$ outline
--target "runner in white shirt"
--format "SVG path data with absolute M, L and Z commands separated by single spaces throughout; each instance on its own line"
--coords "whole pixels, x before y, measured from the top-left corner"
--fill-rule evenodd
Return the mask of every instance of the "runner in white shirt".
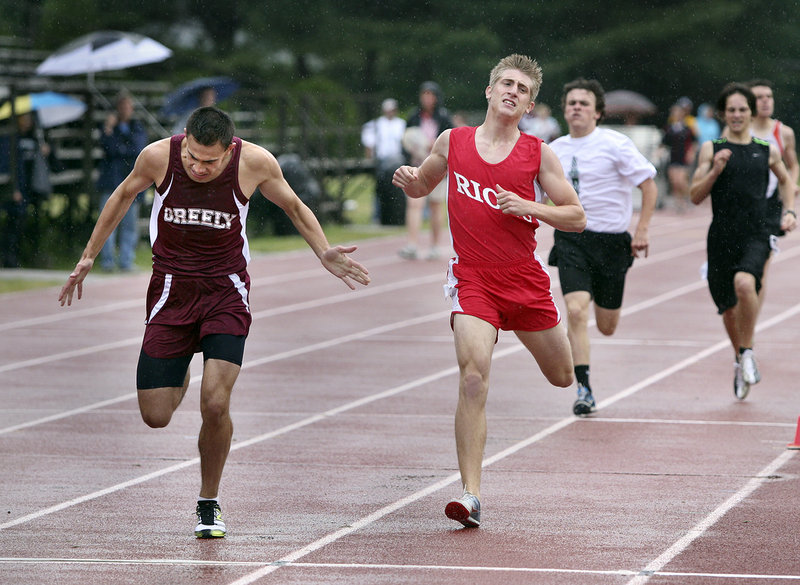
M 638 150 L 630 139 L 619 132 L 597 127 L 604 114 L 604 90 L 597 80 L 578 79 L 563 86 L 562 107 L 570 133 L 550 143 L 578 195 L 586 213 L 587 225 L 583 233 L 569 233 L 556 230 L 549 263 L 558 267 L 562 290 L 568 313 L 568 330 L 578 388 L 573 410 L 575 415 L 582 416 L 593 412 L 596 407 L 589 381 L 590 346 L 588 332 L 590 305 L 594 300 L 595 317 L 598 330 L 605 335 L 613 335 L 619 321 L 626 274 L 634 259 L 642 252 L 647 257 L 649 245 L 648 229 L 657 198 L 656 169 Z M 627 232 L 633 213 L 632 189 L 637 186 L 642 190 L 642 203 L 640 217 L 633 237 Z

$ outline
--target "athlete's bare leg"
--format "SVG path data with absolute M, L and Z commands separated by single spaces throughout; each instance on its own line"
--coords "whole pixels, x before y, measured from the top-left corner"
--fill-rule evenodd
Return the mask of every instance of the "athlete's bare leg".
M 567 312 L 568 336 L 572 354 L 573 363 L 577 365 L 590 365 L 590 345 L 588 331 L 588 321 L 590 312 L 591 294 L 587 291 L 574 291 L 564 295 Z
M 429 209 L 430 213 L 429 220 L 431 231 L 431 243 L 433 249 L 438 248 L 441 244 L 443 227 L 444 225 L 444 206 L 442 202 L 434 201 L 430 200 L 429 203 Z
M 596 325 L 598 329 L 603 335 L 610 336 L 615 332 L 620 320 L 621 310 L 620 308 L 614 309 L 608 309 L 595 305 L 595 313 Z
M 233 426 L 230 414 L 230 400 L 233 387 L 240 371 L 240 366 L 227 361 L 216 359 L 205 360 L 201 390 L 201 410 L 202 422 L 198 442 L 201 464 L 201 482 L 200 497 L 216 499 L 223 470 L 230 448 L 233 431 Z
M 534 357 L 542 372 L 550 383 L 559 387 L 568 387 L 573 383 L 574 375 L 570 344 L 564 326 L 560 323 L 554 327 L 541 331 L 514 331 L 518 338 Z
M 466 490 L 480 498 L 481 470 L 487 430 L 485 408 L 488 392 L 490 365 L 497 334 L 497 330 L 490 324 L 476 317 L 460 314 L 455 314 L 453 324 L 456 352 L 460 373 L 458 401 L 455 418 L 455 432 L 457 455 L 462 482 Z
M 425 202 L 425 198 L 416 198 L 406 197 L 406 208 L 405 221 L 407 232 L 407 246 L 419 249 L 419 236 L 422 224 L 422 219 Z
M 162 428 L 167 426 L 174 412 L 180 404 L 187 390 L 190 378 L 188 367 L 182 387 L 168 387 L 145 389 L 141 389 L 137 391 L 140 413 L 144 422 L 152 428 Z
M 740 347 L 753 348 L 755 328 L 759 309 L 758 295 L 755 290 L 755 277 L 749 273 L 739 272 L 734 275 L 734 286 L 737 297 L 737 304 L 723 313 L 723 322 L 737 356 Z
M 758 293 L 759 307 L 759 313 L 763 306 L 765 300 L 767 284 L 767 273 L 772 257 L 772 252 L 764 265 L 761 281 L 761 286 Z

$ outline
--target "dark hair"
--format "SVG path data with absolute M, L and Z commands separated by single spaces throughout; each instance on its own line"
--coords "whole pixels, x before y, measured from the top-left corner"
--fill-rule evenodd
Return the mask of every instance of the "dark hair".
M 746 85 L 751 88 L 758 86 L 764 86 L 769 88 L 774 91 L 774 86 L 772 82 L 766 79 L 761 78 L 757 79 L 750 80 Z
M 427 91 L 433 93 L 436 98 L 437 106 L 441 106 L 443 101 L 443 93 L 439 84 L 433 81 L 426 81 L 421 84 L 419 89 L 419 93 L 421 94 Z
M 569 92 L 576 89 L 581 89 L 586 90 L 594 94 L 596 99 L 596 112 L 600 113 L 600 121 L 605 115 L 605 93 L 603 88 L 599 81 L 592 79 L 579 78 L 565 84 L 562 91 L 562 101 L 561 99 L 562 110 L 566 110 L 566 97 Z
M 749 87 L 743 83 L 733 82 L 728 84 L 724 87 L 717 100 L 716 105 L 717 112 L 722 116 L 724 114 L 727 104 L 728 97 L 735 94 L 740 94 L 746 98 L 750 110 L 754 116 L 757 112 L 755 96 Z
M 186 125 L 186 134 L 192 136 L 196 141 L 205 146 L 212 146 L 219 142 L 225 149 L 231 144 L 235 129 L 234 123 L 229 115 L 215 107 L 211 106 L 197 108 L 189 118 Z

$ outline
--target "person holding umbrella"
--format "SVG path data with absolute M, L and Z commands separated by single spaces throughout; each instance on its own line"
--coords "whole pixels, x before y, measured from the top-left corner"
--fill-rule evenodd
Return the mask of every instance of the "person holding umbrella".
M 80 300 L 84 281 L 108 237 L 141 191 L 155 184 L 155 197 L 150 219 L 154 267 L 146 300 L 146 326 L 137 369 L 137 384 L 140 413 L 147 426 L 165 428 L 184 396 L 190 380 L 189 365 L 195 352 L 203 352 L 204 362 L 200 393 L 202 423 L 198 441 L 201 479 L 194 535 L 198 538 L 218 538 L 227 535 L 217 498 L 221 477 L 232 439 L 232 423 L 229 410 L 232 390 L 241 368 L 245 342 L 252 319 L 249 304 L 250 279 L 247 270 L 250 255 L 244 227 L 250 198 L 257 189 L 283 210 L 321 261 L 322 266 L 351 288 L 370 283 L 367 269 L 347 256 L 356 246 L 330 246 L 316 217 L 286 182 L 275 157 L 263 148 L 234 136 L 234 123 L 228 114 L 214 107 L 198 108 L 187 121 L 187 132 L 149 144 L 138 157 L 133 169 L 113 192 L 99 217 L 79 262 L 60 291 L 59 303 L 71 305 L 75 292 Z
M 173 127 L 173 134 L 183 133 L 189 116 L 197 107 L 215 106 L 221 101 L 226 99 L 235 93 L 240 87 L 240 83 L 229 77 L 222 76 L 220 77 L 205 77 L 192 80 L 183 84 L 165 96 L 163 105 L 160 112 L 161 116 L 175 120 Z
M 141 122 L 133 118 L 134 107 L 132 97 L 125 90 L 117 95 L 115 102 L 116 111 L 108 115 L 101 129 L 100 143 L 103 153 L 97 185 L 98 191 L 101 195 L 100 210 L 104 208 L 114 190 L 131 171 L 138 156 L 147 143 L 147 133 Z M 110 235 L 100 253 L 101 270 L 108 272 L 113 271 L 115 266 L 115 248 L 118 248 L 117 264 L 122 272 L 132 271 L 134 264 L 136 246 L 138 242 L 138 223 L 140 206 L 145 194 L 141 191 L 134 200 L 117 228 Z
M 198 94 L 198 107 L 216 106 L 217 102 L 217 92 L 214 86 L 208 85 L 199 89 Z M 176 122 L 173 128 L 173 133 L 176 134 L 181 133 L 185 131 L 187 121 L 192 112 L 191 108 Z

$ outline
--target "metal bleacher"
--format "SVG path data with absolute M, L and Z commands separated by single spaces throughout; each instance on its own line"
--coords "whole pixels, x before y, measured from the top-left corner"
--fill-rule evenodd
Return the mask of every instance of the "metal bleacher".
M 136 103 L 135 115 L 145 124 L 152 140 L 169 136 L 173 121 L 158 116 L 165 96 L 178 85 L 163 81 L 144 81 L 131 78 L 124 71 L 110 72 L 95 76 L 91 85 L 86 77 L 39 77 L 35 72 L 37 66 L 48 56 L 50 52 L 33 49 L 25 39 L 0 36 L 0 103 L 10 96 L 40 91 L 58 91 L 84 100 L 90 106 L 84 119 L 46 130 L 46 138 L 61 165 L 50 175 L 54 189 L 68 195 L 82 192 L 91 194 L 96 176 L 96 164 L 103 152 L 96 146 L 98 129 L 111 106 L 115 94 L 124 87 L 132 94 Z M 294 104 L 288 95 L 263 91 L 259 88 L 242 88 L 235 101 L 235 107 L 227 109 L 236 123 L 238 136 L 263 146 L 278 156 L 283 153 L 298 153 L 310 171 L 319 178 L 373 172 L 371 162 L 360 158 L 359 125 L 344 126 L 336 120 L 324 119 L 324 108 L 315 106 L 313 95 Z M 0 134 L 11 134 L 11 126 L 8 120 L 0 120 Z M 10 182 L 9 174 L 0 174 L 0 188 Z M 272 123 L 266 124 L 267 112 L 271 113 Z

